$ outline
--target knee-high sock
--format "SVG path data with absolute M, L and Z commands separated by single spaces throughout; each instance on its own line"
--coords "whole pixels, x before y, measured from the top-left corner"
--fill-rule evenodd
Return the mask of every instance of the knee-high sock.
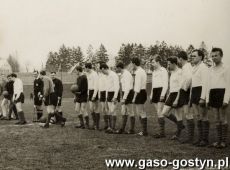
M 98 130 L 100 126 L 100 113 L 95 113 L 95 116 L 96 126 Z
M 130 131 L 134 131 L 135 125 L 135 118 L 136 117 L 132 116 L 130 118 Z
M 222 127 L 222 142 L 227 142 L 228 132 L 228 124 L 223 124 Z
M 78 117 L 80 122 L 80 125 L 83 126 L 84 126 L 84 124 L 83 115 L 79 115 Z
M 202 121 L 203 125 L 203 141 L 208 142 L 209 140 L 209 128 L 210 126 L 209 121 Z
M 165 135 L 165 121 L 163 117 L 162 118 L 158 118 L 158 121 L 160 129 L 160 133 L 161 135 Z
M 187 128 L 188 140 L 193 141 L 194 135 L 194 127 L 195 129 L 194 119 L 188 119 L 187 122 Z
M 203 128 L 202 121 L 200 120 L 197 121 L 198 135 L 198 141 L 202 141 L 203 133 Z
M 124 131 L 127 123 L 128 115 L 123 115 L 122 118 L 122 125 L 121 129 Z

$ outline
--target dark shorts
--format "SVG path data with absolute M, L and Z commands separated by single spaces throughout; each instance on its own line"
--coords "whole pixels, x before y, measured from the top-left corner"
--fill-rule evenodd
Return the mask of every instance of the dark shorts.
M 49 95 L 45 97 L 45 101 L 44 102 L 45 106 L 54 105 L 52 106 L 57 106 L 58 99 L 55 93 L 53 93 L 49 94 Z
M 152 93 L 152 103 L 165 102 L 166 96 L 163 101 L 160 101 L 161 94 L 163 89 L 164 88 L 161 87 L 157 88 L 153 88 Z
M 15 100 L 15 103 L 20 103 L 18 102 L 24 103 L 24 98 L 25 98 L 23 93 L 22 92 L 17 100 Z
M 42 99 L 41 101 L 37 95 L 35 95 L 34 98 L 34 105 L 39 106 L 43 105 L 42 104 Z
M 106 91 L 101 91 L 100 94 L 100 102 L 106 102 Z
M 183 107 L 181 106 L 188 105 L 189 104 L 190 90 L 189 88 L 187 91 L 186 91 L 182 89 L 180 89 L 178 103 L 178 107 Z
M 88 96 L 87 93 L 85 94 L 75 94 L 75 102 L 80 103 L 86 103 L 87 101 Z
M 191 94 L 190 105 L 194 104 L 198 105 L 200 100 L 202 90 L 202 86 L 198 86 L 200 87 L 192 87 Z
M 137 95 L 135 100 L 135 104 L 144 104 L 147 100 L 147 93 L 145 89 L 144 89 L 140 90 L 140 91 Z
M 114 97 L 115 92 L 108 92 L 107 101 L 108 102 L 112 102 L 112 100 Z
M 209 101 L 208 103 L 210 107 L 217 108 L 221 108 L 223 106 L 223 102 L 225 93 L 225 89 L 224 88 L 222 89 L 211 89 L 209 95 Z
M 125 105 L 130 104 L 132 104 L 132 102 L 134 95 L 134 90 L 130 90 L 127 97 L 125 101 Z M 122 92 L 122 99 L 124 95 L 124 92 Z
M 173 92 L 169 94 L 166 100 L 165 105 L 172 107 L 173 107 L 173 105 L 177 97 L 178 93 L 179 92 Z
M 94 95 L 94 90 L 89 90 L 89 94 L 88 98 L 89 96 L 89 101 L 92 101 L 93 93 Z M 98 100 L 98 92 L 96 95 L 95 101 Z

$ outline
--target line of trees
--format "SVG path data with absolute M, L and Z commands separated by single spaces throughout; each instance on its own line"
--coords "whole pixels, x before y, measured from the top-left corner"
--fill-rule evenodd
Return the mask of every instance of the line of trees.
M 100 62 L 108 62 L 109 60 L 108 54 L 105 47 L 102 43 L 97 50 L 94 50 L 92 45 L 89 45 L 86 51 L 86 55 L 83 54 L 82 50 L 80 46 L 70 48 L 63 45 L 60 48 L 58 52 L 49 52 L 48 57 L 46 64 L 46 71 L 67 71 L 73 66 L 78 63 L 89 62 L 95 63 Z M 165 41 L 159 42 L 158 41 L 154 44 L 149 46 L 144 46 L 141 44 L 132 43 L 122 44 L 115 58 L 115 62 L 121 62 L 125 64 L 129 64 L 133 57 L 141 57 L 143 66 L 147 66 L 147 64 L 150 60 L 155 54 L 159 54 L 163 59 L 163 65 L 167 65 L 167 58 L 170 56 L 176 56 L 180 50 L 185 50 L 189 55 L 193 49 L 195 49 L 193 45 L 189 45 L 187 49 L 183 49 L 181 46 L 175 45 L 168 45 Z M 202 41 L 199 48 L 205 53 L 205 62 L 210 64 L 209 53 L 206 46 Z

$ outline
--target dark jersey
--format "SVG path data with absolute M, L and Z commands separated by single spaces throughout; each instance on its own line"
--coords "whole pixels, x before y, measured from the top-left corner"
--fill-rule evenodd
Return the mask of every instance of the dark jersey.
M 37 78 L 39 79 L 35 79 L 34 82 L 34 96 L 37 96 L 38 98 L 38 93 L 43 94 L 43 90 L 44 84 L 42 80 L 43 79 Z
M 86 94 L 87 96 L 88 88 L 88 83 L 86 75 L 82 75 L 77 78 L 78 92 L 80 92 L 81 96 L 82 95 Z
M 14 82 L 12 81 L 10 81 L 5 84 L 5 89 L 8 93 L 10 98 L 12 98 L 12 97 L 14 93 Z
M 62 97 L 63 91 L 63 85 L 61 80 L 56 78 L 53 79 L 54 86 L 54 90 L 57 97 Z

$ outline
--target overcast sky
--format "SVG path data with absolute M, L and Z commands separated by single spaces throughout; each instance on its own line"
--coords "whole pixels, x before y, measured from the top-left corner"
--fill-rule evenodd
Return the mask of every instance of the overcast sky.
M 110 55 L 116 55 L 121 43 L 135 42 L 147 45 L 153 44 L 157 41 L 165 41 L 170 44 L 175 45 L 180 45 L 185 48 L 190 44 L 194 44 L 195 47 L 199 47 L 201 41 L 205 41 L 209 49 L 213 46 L 223 47 L 225 60 L 230 64 L 230 50 L 229 46 L 230 34 L 230 26 L 229 22 L 230 10 L 230 0 L 0 0 L 0 58 L 6 58 L 10 53 L 15 54 L 16 52 L 22 66 L 29 62 L 31 67 L 39 68 L 43 62 L 45 64 L 48 52 L 58 50 L 62 44 L 69 46 L 82 46 L 84 54 L 89 44 L 92 44 L 95 50 L 99 47 L 100 43 L 104 44 Z

